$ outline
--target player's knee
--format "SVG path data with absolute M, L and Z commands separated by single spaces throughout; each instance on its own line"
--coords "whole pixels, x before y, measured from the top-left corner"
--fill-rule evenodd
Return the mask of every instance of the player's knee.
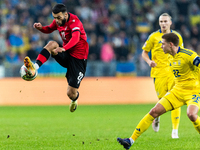
M 162 104 L 158 103 L 157 103 L 155 107 L 154 107 L 150 110 L 149 114 L 155 118 L 159 117 L 161 115 L 166 112 L 166 111 Z
M 59 44 L 55 41 L 49 41 L 48 44 L 43 48 L 45 48 L 49 51 L 51 51 L 57 48 L 58 46 L 59 48 Z
M 67 96 L 72 100 L 76 99 L 77 93 L 78 92 L 73 92 L 73 90 L 67 90 Z
M 195 112 L 189 111 L 191 112 L 187 112 L 187 115 L 189 119 L 193 122 L 196 121 L 196 120 L 198 116 Z
M 67 95 L 72 101 L 73 99 L 74 98 L 72 93 L 68 91 L 67 90 Z
M 156 109 L 156 107 L 154 107 L 150 110 L 149 114 L 153 117 L 156 118 L 160 115 L 159 114 Z

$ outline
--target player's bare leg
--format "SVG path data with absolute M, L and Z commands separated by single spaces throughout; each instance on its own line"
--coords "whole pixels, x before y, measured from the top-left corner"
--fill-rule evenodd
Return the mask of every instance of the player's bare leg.
M 188 118 L 192 121 L 193 125 L 200 135 L 200 117 L 198 115 L 199 108 L 195 105 L 189 105 L 187 109 L 187 114 Z
M 59 45 L 56 41 L 49 41 L 46 46 L 43 47 L 51 54 L 54 55 L 58 54 L 55 52 L 55 51 L 57 47 L 58 49 Z
M 77 88 L 76 88 L 69 86 L 68 85 L 67 93 L 68 97 L 72 100 L 71 101 L 69 108 L 70 106 L 70 111 L 73 112 L 76 110 L 78 103 L 77 105 L 77 100 L 79 96 L 79 94 Z

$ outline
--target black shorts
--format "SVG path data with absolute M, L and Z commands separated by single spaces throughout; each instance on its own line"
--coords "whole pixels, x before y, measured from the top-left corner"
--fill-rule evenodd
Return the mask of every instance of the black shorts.
M 58 55 L 52 56 L 60 65 L 67 69 L 66 77 L 69 85 L 75 88 L 79 88 L 81 80 L 84 78 L 86 69 L 87 61 L 86 59 L 78 59 L 72 56 L 67 52 L 69 51 L 64 51 L 66 52 L 58 53 Z

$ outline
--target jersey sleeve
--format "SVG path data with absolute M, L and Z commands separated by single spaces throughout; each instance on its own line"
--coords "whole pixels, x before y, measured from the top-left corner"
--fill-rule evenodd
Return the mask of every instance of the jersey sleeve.
M 63 48 L 66 50 L 68 50 L 74 46 L 79 42 L 80 38 L 80 32 L 76 31 L 78 32 L 73 32 L 72 35 L 71 39 L 69 41 Z
M 153 47 L 153 38 L 152 34 L 150 35 L 149 36 L 142 48 L 144 50 L 148 52 L 150 52 Z
M 53 21 L 50 25 L 46 26 L 43 26 L 41 30 L 40 31 L 44 33 L 51 33 L 55 30 L 57 29 L 56 21 L 54 19 Z
M 200 60 L 198 59 L 199 57 L 197 53 L 193 51 L 189 51 L 193 54 L 190 56 L 187 55 L 187 56 L 189 63 L 194 65 L 199 66 L 199 62 Z
M 182 48 L 184 48 L 183 40 L 181 35 L 178 35 L 179 39 L 179 46 Z
M 81 25 L 82 25 L 80 21 L 78 19 L 74 19 L 72 20 L 71 20 L 70 24 L 69 28 L 70 27 L 72 33 L 75 31 L 79 31 L 80 33 Z

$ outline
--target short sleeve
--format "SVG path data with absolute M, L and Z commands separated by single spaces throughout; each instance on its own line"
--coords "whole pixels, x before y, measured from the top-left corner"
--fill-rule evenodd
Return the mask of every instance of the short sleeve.
M 182 48 L 184 48 L 183 40 L 181 35 L 178 35 L 179 39 L 179 46 Z
M 190 51 L 192 54 L 188 56 L 190 57 L 187 57 L 189 61 L 191 64 L 195 64 L 195 62 L 194 62 L 196 57 L 198 57 L 197 53 L 193 51 L 190 50 Z
M 148 52 L 150 52 L 150 51 L 153 47 L 153 38 L 152 34 L 150 35 L 149 35 L 148 39 L 147 39 L 142 48 L 144 50 Z
M 81 25 L 82 25 L 80 21 L 81 20 L 76 19 L 72 19 L 70 22 L 70 26 L 69 26 L 71 30 L 71 32 L 78 31 L 76 30 L 80 31 L 81 29 Z

